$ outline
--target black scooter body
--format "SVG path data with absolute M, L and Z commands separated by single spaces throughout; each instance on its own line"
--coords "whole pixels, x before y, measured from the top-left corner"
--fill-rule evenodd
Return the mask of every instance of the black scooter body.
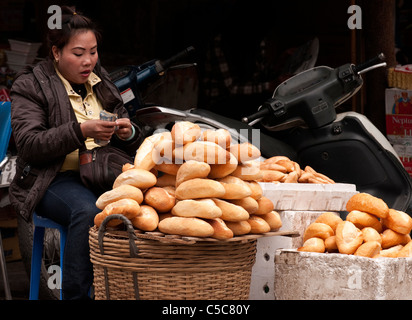
M 412 186 L 411 178 L 390 146 L 382 142 L 379 131 L 370 132 L 368 127 L 369 123 L 367 119 L 356 113 L 350 112 L 339 115 L 338 119 L 330 124 L 315 130 L 301 127 L 294 128 L 284 135 L 282 141 L 286 142 L 296 150 L 298 163 L 303 167 L 309 165 L 316 170 L 325 174 L 337 182 L 355 184 L 359 192 L 366 192 L 383 199 L 389 207 L 404 211 L 411 214 Z

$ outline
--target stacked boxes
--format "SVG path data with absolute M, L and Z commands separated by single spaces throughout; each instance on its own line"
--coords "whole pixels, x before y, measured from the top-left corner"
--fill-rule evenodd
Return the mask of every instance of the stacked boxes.
M 15 40 L 9 39 L 10 49 L 5 51 L 7 58 L 7 64 L 9 68 L 17 72 L 21 70 L 24 66 L 32 64 L 37 57 L 37 53 L 42 43 L 34 43 Z
M 404 66 L 400 67 L 389 69 L 388 77 L 388 81 L 390 88 L 386 89 L 385 97 L 386 113 L 386 130 L 387 138 L 393 146 L 408 173 L 412 176 L 412 70 L 411 66 Z

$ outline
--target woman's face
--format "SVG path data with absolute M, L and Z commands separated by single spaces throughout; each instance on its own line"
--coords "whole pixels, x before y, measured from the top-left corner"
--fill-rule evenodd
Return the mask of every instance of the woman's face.
M 52 48 L 54 57 L 57 62 L 57 67 L 62 76 L 71 83 L 80 84 L 87 82 L 89 76 L 96 64 L 98 59 L 97 42 L 94 32 L 87 30 L 81 30 L 72 36 L 67 44 L 60 50 L 55 46 Z

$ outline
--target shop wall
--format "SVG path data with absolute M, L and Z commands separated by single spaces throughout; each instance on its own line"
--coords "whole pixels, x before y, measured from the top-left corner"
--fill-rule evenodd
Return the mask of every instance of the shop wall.
M 45 41 L 48 15 L 47 8 L 51 5 L 72 4 L 98 22 L 103 32 L 104 41 L 99 51 L 101 59 L 109 71 L 125 64 L 139 64 L 154 58 L 165 58 L 192 44 L 196 49 L 195 59 L 198 64 L 200 77 L 206 49 L 214 35 L 229 25 L 240 32 L 248 32 L 260 37 L 266 33 L 272 41 L 273 59 L 277 59 L 282 52 L 300 45 L 311 38 L 318 37 L 320 44 L 318 60 L 317 64 L 335 67 L 348 62 L 357 62 L 376 54 L 382 49 L 389 57 L 390 63 L 394 62 L 392 51 L 394 44 L 394 19 L 395 0 L 370 1 L 366 0 L 312 1 L 299 0 L 279 1 L 244 1 L 250 8 L 247 15 L 240 15 L 236 9 L 236 0 L 140 0 L 136 1 L 112 0 L 67 1 L 55 0 L 2 0 L 2 9 L 0 13 L 0 46 L 7 46 L 7 37 L 24 38 L 35 41 Z M 381 89 L 384 85 L 384 76 L 371 75 L 369 91 L 362 91 L 363 99 L 358 102 L 357 110 L 369 116 L 384 132 L 384 93 Z M 352 31 L 347 26 L 349 4 L 358 3 L 363 9 L 363 29 Z M 44 57 L 48 53 L 44 45 L 40 52 Z M 377 91 L 382 92 L 382 96 L 375 97 Z M 343 107 L 350 110 L 352 105 L 347 105 Z

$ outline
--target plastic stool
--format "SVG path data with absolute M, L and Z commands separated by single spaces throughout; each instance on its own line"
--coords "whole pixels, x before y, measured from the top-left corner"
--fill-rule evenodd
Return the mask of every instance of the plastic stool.
M 39 217 L 35 211 L 33 214 L 33 223 L 34 225 L 33 242 L 31 263 L 30 286 L 29 300 L 38 300 L 39 293 L 40 279 L 41 269 L 43 250 L 43 244 L 44 238 L 45 228 L 51 228 L 58 229 L 60 233 L 60 279 L 62 280 L 63 259 L 64 255 L 64 249 L 66 241 L 67 228 L 49 219 L 40 216 Z M 60 299 L 62 299 L 62 290 L 60 287 Z
M 3 168 L 6 164 L 8 160 L 7 152 L 12 129 L 11 126 L 11 102 L 0 102 L 0 175 Z M 1 230 L 0 232 L 0 264 L 1 272 L 4 284 L 4 288 L 7 301 L 12 299 L 11 294 L 6 262 L 4 252 L 1 235 Z

